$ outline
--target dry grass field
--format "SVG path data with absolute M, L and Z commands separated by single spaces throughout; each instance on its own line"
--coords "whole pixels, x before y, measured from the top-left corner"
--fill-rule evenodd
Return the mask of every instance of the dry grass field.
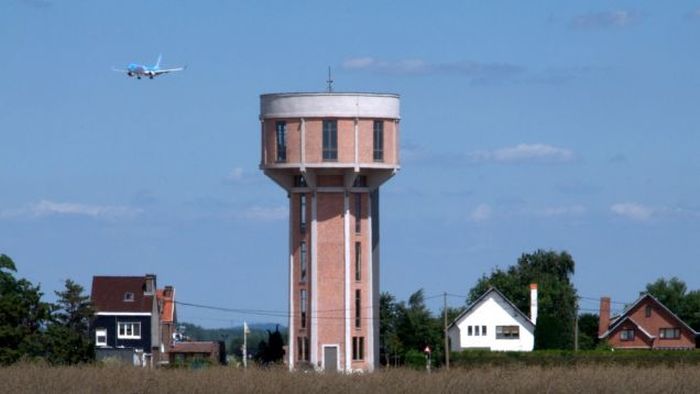
M 541 367 L 483 367 L 471 369 L 455 369 L 430 373 L 405 369 L 392 369 L 370 374 L 343 375 L 339 374 L 292 373 L 279 369 L 262 370 L 253 368 L 246 371 L 240 369 L 219 367 L 196 370 L 154 370 L 126 367 L 91 366 L 77 367 L 52 367 L 32 365 L 20 365 L 0 369 L 0 392 L 7 393 L 224 393 L 329 393 L 333 392 L 354 393 L 462 393 L 466 392 L 483 393 L 505 392 L 510 393 L 692 393 L 700 391 L 700 366 L 650 367 L 616 366 Z

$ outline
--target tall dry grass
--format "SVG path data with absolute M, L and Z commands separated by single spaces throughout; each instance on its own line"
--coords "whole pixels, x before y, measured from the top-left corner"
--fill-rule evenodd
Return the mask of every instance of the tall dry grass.
M 337 392 L 352 393 L 492 393 L 497 392 L 516 393 L 693 393 L 700 391 L 700 366 L 661 366 L 646 368 L 627 366 L 525 367 L 484 367 L 469 369 L 455 369 L 430 373 L 405 369 L 391 369 L 369 374 L 344 375 L 340 374 L 290 373 L 282 369 L 263 370 L 254 368 L 247 370 L 223 367 L 217 367 L 198 370 L 153 370 L 129 367 L 87 366 L 77 367 L 50 367 L 38 365 L 19 365 L 0 369 L 0 392 L 13 393 L 234 393 L 329 393 Z

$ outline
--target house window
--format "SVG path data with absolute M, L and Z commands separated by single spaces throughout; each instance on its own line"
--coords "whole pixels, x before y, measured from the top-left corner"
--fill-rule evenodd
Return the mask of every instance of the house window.
M 477 325 L 478 326 L 474 326 L 474 335 L 476 336 L 480 336 L 480 327 Z
M 300 231 L 305 234 L 306 228 L 306 195 L 301 193 L 300 198 L 300 212 L 299 210 L 300 218 Z
M 120 339 L 141 339 L 141 322 L 118 322 L 118 333 L 117 337 Z
M 481 330 L 482 336 L 486 336 L 487 334 L 487 329 L 485 325 L 483 325 Z
M 276 121 L 276 140 L 277 156 L 276 160 L 279 162 L 283 162 L 286 161 L 286 121 Z
M 373 151 L 373 155 L 374 161 L 383 161 L 383 156 L 384 134 L 384 122 L 379 120 L 375 120 L 373 130 L 373 144 L 374 148 Z
M 356 329 L 361 327 L 361 293 L 359 289 L 358 288 L 355 292 L 355 325 Z
M 354 208 L 355 210 L 354 214 L 355 218 L 355 232 L 359 234 L 361 231 L 361 202 L 361 194 L 356 192 L 355 197 L 355 206 Z
M 301 328 L 305 328 L 306 326 L 307 304 L 307 292 L 305 289 L 301 289 L 300 292 L 300 300 L 301 322 Z
M 301 241 L 300 246 L 300 281 L 304 282 L 306 280 L 307 268 L 307 246 L 305 241 Z
M 323 120 L 322 152 L 323 160 L 337 160 L 337 120 Z
M 645 317 L 647 317 L 647 318 L 651 317 L 652 311 L 652 306 L 650 305 L 646 305 L 645 310 Z
M 361 278 L 361 243 L 359 242 L 355 242 L 355 280 L 360 282 Z
M 126 302 L 134 302 L 135 297 L 133 292 L 125 292 L 124 294 L 123 301 Z
M 678 328 L 661 328 L 659 332 L 659 337 L 662 339 L 679 339 L 680 337 L 680 329 Z
M 519 339 L 519 326 L 496 326 L 496 339 Z
M 99 328 L 95 330 L 95 342 L 96 346 L 107 346 L 107 330 L 103 328 Z
M 363 360 L 364 358 L 364 337 L 353 337 L 352 340 L 352 360 Z
M 297 337 L 298 356 L 298 360 L 301 361 L 309 361 L 309 338 L 307 337 Z
M 634 337 L 635 333 L 634 329 L 624 329 L 620 331 L 620 340 L 623 341 L 630 341 L 634 340 Z
M 468 326 L 467 329 L 467 334 L 468 336 L 472 336 L 473 334 L 473 328 L 472 326 Z

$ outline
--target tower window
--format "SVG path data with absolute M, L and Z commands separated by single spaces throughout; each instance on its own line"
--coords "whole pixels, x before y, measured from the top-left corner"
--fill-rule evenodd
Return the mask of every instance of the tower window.
M 306 327 L 307 303 L 307 292 L 305 289 L 301 289 L 300 292 L 300 314 L 301 320 L 300 325 L 301 329 Z
M 353 337 L 352 344 L 352 360 L 363 360 L 364 358 L 364 337 Z
M 322 154 L 323 156 L 323 160 L 337 160 L 337 120 L 323 120 L 323 127 L 322 146 L 323 150 Z
M 307 337 L 297 337 L 298 356 L 298 360 L 301 361 L 309 361 L 309 338 Z
M 305 234 L 306 228 L 306 195 L 301 193 L 300 198 L 300 231 Z
M 355 246 L 355 278 L 356 282 L 361 280 L 361 243 L 356 241 Z
M 355 327 L 360 329 L 361 325 L 361 293 L 359 289 L 355 291 Z
M 373 144 L 374 148 L 373 151 L 373 155 L 374 161 L 383 161 L 383 156 L 384 134 L 384 122 L 379 120 L 375 120 L 373 130 Z
M 361 203 L 362 205 L 361 198 L 361 194 L 356 192 L 355 197 L 355 214 L 354 212 L 355 220 L 355 232 L 360 234 L 361 230 Z
M 300 246 L 300 281 L 304 282 L 306 280 L 307 268 L 307 246 L 305 241 L 301 241 Z
M 276 160 L 279 162 L 283 162 L 286 161 L 286 132 L 287 126 L 285 121 L 276 121 L 276 140 L 277 156 Z

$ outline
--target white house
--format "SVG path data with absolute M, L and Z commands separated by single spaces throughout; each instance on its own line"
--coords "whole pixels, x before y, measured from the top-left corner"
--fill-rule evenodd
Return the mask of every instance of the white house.
M 490 288 L 455 319 L 448 328 L 448 333 L 451 343 L 450 347 L 452 351 L 459 351 L 467 349 L 485 349 L 495 351 L 532 351 L 534 346 L 534 333 L 537 316 L 537 284 L 530 284 L 530 318 L 521 311 L 496 288 Z

